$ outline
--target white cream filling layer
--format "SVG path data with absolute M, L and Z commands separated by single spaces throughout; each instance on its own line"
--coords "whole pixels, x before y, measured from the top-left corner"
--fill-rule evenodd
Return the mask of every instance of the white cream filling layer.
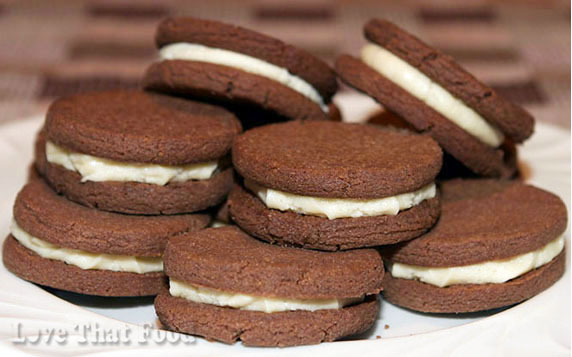
M 457 284 L 473 284 L 502 283 L 518 277 L 549 262 L 557 256 L 564 249 L 564 236 L 561 236 L 539 249 L 534 251 L 506 259 L 485 262 L 465 266 L 449 267 L 427 267 L 410 265 L 399 263 L 393 263 L 390 268 L 391 275 L 396 278 L 415 280 L 419 280 L 425 283 L 441 287 Z
M 226 292 L 190 284 L 180 281 L 170 279 L 170 292 L 171 296 L 180 297 L 198 303 L 229 307 L 243 310 L 258 311 L 267 313 L 300 310 L 312 311 L 326 309 L 338 309 L 353 303 L 360 302 L 364 298 L 344 298 L 338 299 L 334 298 L 328 299 L 295 299 L 255 296 L 237 293 Z
M 170 182 L 184 182 L 190 180 L 202 180 L 211 178 L 218 165 L 217 161 L 185 165 L 170 166 L 153 164 L 133 163 L 121 162 L 92 156 L 85 154 L 72 152 L 68 150 L 58 146 L 52 142 L 46 141 L 46 157 L 48 162 L 60 165 L 71 171 L 78 172 L 82 177 L 82 182 L 91 181 L 101 182 L 102 181 L 139 182 L 159 185 L 163 186 Z
M 258 75 L 280 83 L 303 95 L 319 105 L 325 113 L 329 110 L 318 91 L 310 84 L 300 77 L 292 74 L 286 69 L 257 58 L 243 54 L 223 49 L 208 47 L 203 45 L 191 43 L 174 43 L 162 47 L 159 51 L 160 60 L 183 60 L 205 62 L 235 68 L 251 74 Z
M 284 211 L 291 211 L 302 214 L 326 217 L 329 219 L 344 218 L 354 218 L 368 216 L 391 215 L 397 215 L 400 211 L 408 209 L 420 203 L 425 200 L 435 197 L 436 193 L 436 187 L 434 182 L 416 191 L 377 199 L 362 199 L 328 198 L 306 196 L 298 195 L 268 188 L 263 187 L 249 180 L 245 180 L 245 184 L 251 191 L 257 195 L 268 208 Z
M 225 227 L 229 226 L 229 224 L 219 220 L 216 219 L 212 221 L 209 226 L 212 228 L 218 228 Z
M 433 80 L 414 67 L 382 47 L 370 42 L 362 48 L 361 58 L 367 65 L 435 110 L 470 134 L 489 146 L 497 147 L 505 140 L 502 132 L 490 124 L 480 115 Z
M 12 236 L 21 244 L 28 249 L 34 252 L 43 258 L 61 261 L 85 270 L 93 269 L 102 270 L 108 270 L 118 272 L 129 272 L 142 274 L 146 273 L 163 271 L 163 265 L 162 258 L 158 257 L 138 257 L 123 255 L 118 255 L 94 253 L 79 250 L 60 247 L 35 237 L 26 232 L 12 219 L 11 230 Z

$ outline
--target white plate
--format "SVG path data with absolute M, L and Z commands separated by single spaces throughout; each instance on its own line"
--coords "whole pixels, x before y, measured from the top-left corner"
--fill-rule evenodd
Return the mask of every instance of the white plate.
M 301 355 L 323 353 L 343 355 L 374 351 L 384 356 L 433 355 L 488 355 L 553 356 L 570 354 L 570 263 L 568 258 L 565 276 L 551 288 L 528 301 L 507 309 L 463 315 L 429 315 L 408 311 L 382 301 L 380 314 L 374 328 L 369 332 L 351 340 L 285 349 L 247 348 L 238 343 L 231 346 L 220 343 L 208 342 L 200 338 L 183 341 L 181 335 L 149 329 L 157 323 L 150 298 L 99 298 L 44 289 L 19 279 L 0 266 L 0 356 L 6 350 L 12 354 L 69 355 L 111 353 L 140 355 L 145 354 L 201 355 L 210 354 L 268 354 L 295 353 Z M 539 123 L 534 136 L 520 149 L 521 160 L 530 171 L 529 182 L 556 193 L 570 206 L 570 133 L 561 129 Z M 26 179 L 28 167 L 32 157 L 32 145 L 34 136 L 41 124 L 43 118 L 35 117 L 0 126 L 0 171 L 3 175 L 0 190 L 0 233 L 7 234 L 13 200 Z M 348 95 L 336 99 L 344 116 L 358 121 L 378 108 L 372 101 L 362 96 Z M 567 256 L 570 257 L 570 234 L 567 230 Z M 86 343 L 83 333 L 85 328 L 92 328 Z M 141 338 L 151 331 L 151 336 L 142 344 Z M 27 343 L 16 343 L 23 340 L 23 336 L 27 336 Z

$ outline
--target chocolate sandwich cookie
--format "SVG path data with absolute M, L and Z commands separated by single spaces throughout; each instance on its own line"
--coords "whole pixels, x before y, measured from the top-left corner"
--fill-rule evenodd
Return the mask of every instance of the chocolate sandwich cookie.
M 390 244 L 413 238 L 427 231 L 439 217 L 439 199 L 434 180 L 441 167 L 442 152 L 437 143 L 429 137 L 407 132 L 366 125 L 324 121 L 315 122 L 290 122 L 265 126 L 248 131 L 236 139 L 232 151 L 234 166 L 244 178 L 244 188 L 236 185 L 229 197 L 230 212 L 234 222 L 254 236 L 273 243 L 287 244 L 323 250 L 337 250 Z
M 182 18 L 168 18 L 159 24 L 156 35 L 156 44 L 159 49 L 160 61 L 152 64 L 146 73 L 143 82 L 145 87 L 153 90 L 241 104 L 248 104 L 263 108 L 290 119 L 327 119 L 328 105 L 337 89 L 335 72 L 325 63 L 308 53 L 271 37 L 240 27 L 215 21 L 180 17 Z
M 52 187 L 73 201 L 102 210 L 133 214 L 173 214 L 199 211 L 220 203 L 233 185 L 233 174 L 228 157 L 233 139 L 242 130 L 239 121 L 229 112 L 216 106 L 153 93 L 138 91 L 110 91 L 78 95 L 57 100 L 48 110 L 45 128 L 45 143 L 36 145 L 36 166 Z
M 393 303 L 418 311 L 440 313 L 456 313 L 486 310 L 511 305 L 527 299 L 548 288 L 563 275 L 565 264 L 564 233 L 567 223 L 567 214 L 565 205 L 556 195 L 517 181 L 477 180 L 457 180 L 441 182 L 442 211 L 440 220 L 434 228 L 426 234 L 414 240 L 382 249 L 381 252 L 388 270 L 384 279 L 384 298 Z
M 510 151 L 514 142 L 522 142 L 532 134 L 534 123 L 532 116 L 521 107 L 507 100 L 464 70 L 450 57 L 430 47 L 418 39 L 388 21 L 375 19 L 367 23 L 364 30 L 366 38 L 370 41 L 362 50 L 361 60 L 345 54 L 336 60 L 336 71 L 343 81 L 370 96 L 406 120 L 419 131 L 433 137 L 449 153 L 478 175 L 493 177 L 509 177 L 513 175 L 516 167 Z
M 381 289 L 384 270 L 379 253 L 372 249 L 355 250 L 346 252 L 321 252 L 270 245 L 252 238 L 236 227 L 224 227 L 207 229 L 170 239 L 164 255 L 165 271 L 169 278 L 169 289 L 162 290 L 155 300 L 155 309 L 162 324 L 172 330 L 202 336 L 208 339 L 231 343 L 240 340 L 246 345 L 261 346 L 287 346 L 320 343 L 363 332 L 373 325 L 378 311 L 377 295 Z
M 209 217 L 203 214 L 164 216 L 133 216 L 101 211 L 74 203 L 55 193 L 42 180 L 38 179 L 28 183 L 17 196 L 14 206 L 11 233 L 5 240 L 3 247 L 3 261 L 6 268 L 21 278 L 46 286 L 79 293 L 104 296 L 140 296 L 157 294 L 164 282 L 162 255 L 169 238 L 200 229 L 208 225 Z

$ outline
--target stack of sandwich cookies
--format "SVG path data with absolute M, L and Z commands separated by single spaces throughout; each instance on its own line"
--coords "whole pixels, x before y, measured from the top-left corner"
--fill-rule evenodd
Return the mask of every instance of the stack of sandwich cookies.
M 311 54 L 254 31 L 214 21 L 186 18 L 163 20 L 155 34 L 160 59 L 149 67 L 142 82 L 145 90 L 96 92 L 62 98 L 53 103 L 35 143 L 35 161 L 27 184 L 16 198 L 11 232 L 3 244 L 3 264 L 17 276 L 37 284 L 79 293 L 103 296 L 155 296 L 155 311 L 164 328 L 224 342 L 258 346 L 292 346 L 332 341 L 366 331 L 374 324 L 379 308 L 378 294 L 383 290 L 388 301 L 413 310 L 436 313 L 456 313 L 486 310 L 522 302 L 550 286 L 564 274 L 566 209 L 559 197 L 520 182 L 497 179 L 515 176 L 516 146 L 532 134 L 534 121 L 525 110 L 499 96 L 460 67 L 454 61 L 387 21 L 373 19 L 365 26 L 366 44 L 359 59 L 344 55 L 337 60 L 336 70 L 345 82 L 384 104 L 386 115 L 376 118 L 386 127 L 340 123 L 340 113 L 331 100 L 337 89 L 335 72 Z M 471 174 L 495 179 L 441 181 L 443 177 Z M 264 125 L 240 134 L 244 128 Z M 445 170 L 445 158 L 454 165 Z
M 156 312 L 163 325 L 171 330 L 203 336 L 209 339 L 232 343 L 240 339 L 245 345 L 266 346 L 284 346 L 310 344 L 334 340 L 364 331 L 373 325 L 378 311 L 377 296 L 380 290 L 384 271 L 379 253 L 372 249 L 355 250 L 344 252 L 321 252 L 270 245 L 254 239 L 235 227 L 225 227 L 208 229 L 170 239 L 165 252 L 165 270 L 170 282 L 169 290 L 162 291 L 155 300 Z
M 156 295 L 164 283 L 162 257 L 168 238 L 204 228 L 208 223 L 209 217 L 203 214 L 164 216 L 143 216 L 125 215 L 101 211 L 74 203 L 55 193 L 41 180 L 36 179 L 27 184 L 18 195 L 14 205 L 14 218 L 11 228 L 11 234 L 6 238 L 3 248 L 3 260 L 6 267 L 21 278 L 46 286 L 79 293 L 104 296 L 133 296 Z
M 332 69 L 322 61 L 302 50 L 286 44 L 279 40 L 244 28 L 214 21 L 190 18 L 171 18 L 165 20 L 159 25 L 156 36 L 156 43 L 159 49 L 160 61 L 153 64 L 147 71 L 144 78 L 144 86 L 148 89 L 190 96 L 195 98 L 251 105 L 269 110 L 289 119 L 327 119 L 328 105 L 337 89 L 336 76 Z
M 382 249 L 381 253 L 386 263 L 387 271 L 384 280 L 384 299 L 394 303 L 417 311 L 442 313 L 455 313 L 485 310 L 511 305 L 532 297 L 550 286 L 562 276 L 565 266 L 564 232 L 567 224 L 567 214 L 565 205 L 557 196 L 532 186 L 515 181 L 459 180 L 446 181 L 441 184 L 442 211 L 440 220 L 430 232 L 414 240 Z
M 244 187 L 236 186 L 229 196 L 230 213 L 234 222 L 253 236 L 270 242 L 324 250 L 336 250 L 392 244 L 419 236 L 434 225 L 439 216 L 439 197 L 434 181 L 441 166 L 442 152 L 437 143 L 429 137 L 406 132 L 364 125 L 324 121 L 292 122 L 269 125 L 248 131 L 235 140 L 232 152 L 234 167 L 244 178 Z
M 522 142 L 532 134 L 534 122 L 532 117 L 522 108 L 498 95 L 495 91 L 480 82 L 456 63 L 452 58 L 437 51 L 388 21 L 372 20 L 365 27 L 365 35 L 370 42 L 362 49 L 361 60 L 347 55 L 340 56 L 336 62 L 336 70 L 343 81 L 369 95 L 413 125 L 419 131 L 431 135 L 450 154 L 478 175 L 496 177 L 511 177 L 515 171 L 515 150 L 513 142 Z
M 133 214 L 173 214 L 199 211 L 220 203 L 233 185 L 233 174 L 228 157 L 233 139 L 241 130 L 240 124 L 233 114 L 221 108 L 207 104 L 141 91 L 111 91 L 78 95 L 58 100 L 48 110 L 45 128 L 45 143 L 36 144 L 36 167 L 54 189 L 72 200 L 87 206 L 109 211 Z

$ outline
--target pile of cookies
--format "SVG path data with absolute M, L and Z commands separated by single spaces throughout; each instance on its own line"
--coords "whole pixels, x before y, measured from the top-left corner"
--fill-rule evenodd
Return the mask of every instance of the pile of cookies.
M 425 313 L 459 313 L 485 310 L 516 304 L 546 289 L 562 276 L 565 264 L 564 233 L 567 223 L 566 207 L 557 196 L 518 180 L 515 145 L 532 135 L 534 120 L 525 110 L 495 93 L 449 58 L 386 20 L 371 20 L 364 29 L 368 42 L 359 59 L 348 55 L 339 56 L 334 69 L 308 53 L 270 37 L 237 26 L 191 18 L 171 18 L 160 23 L 156 37 L 160 60 L 148 67 L 141 90 L 88 93 L 57 100 L 50 107 L 36 142 L 35 160 L 30 179 L 16 198 L 11 232 L 2 246 L 4 266 L 21 278 L 50 287 L 96 296 L 156 296 L 155 309 L 164 328 L 230 343 L 237 341 L 256 346 L 290 346 L 331 341 L 366 331 L 376 322 L 380 300 Z M 342 123 L 332 99 L 338 88 L 337 78 L 378 101 L 408 128 Z

